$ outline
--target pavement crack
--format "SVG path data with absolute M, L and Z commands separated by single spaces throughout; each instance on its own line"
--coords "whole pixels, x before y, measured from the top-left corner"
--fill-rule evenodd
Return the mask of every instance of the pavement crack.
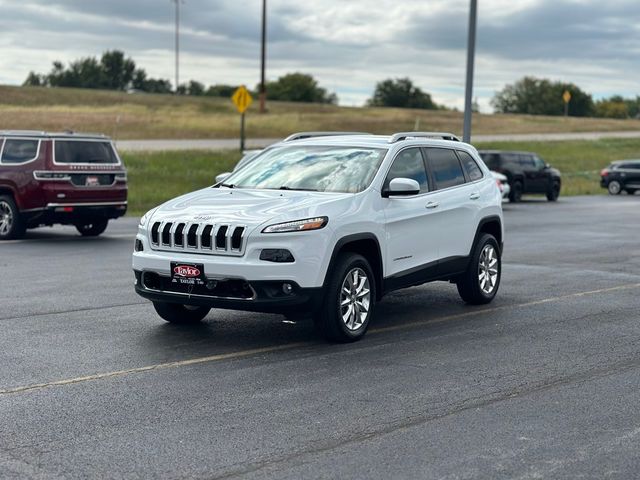
M 134 303 L 115 304 L 95 307 L 85 307 L 73 309 L 58 311 L 47 312 L 31 313 L 23 315 L 18 316 L 6 317 L 0 317 L 0 321 L 17 320 L 27 318 L 47 316 L 54 315 L 58 315 L 70 313 L 75 313 L 102 310 L 114 308 L 144 305 L 149 302 L 136 302 Z

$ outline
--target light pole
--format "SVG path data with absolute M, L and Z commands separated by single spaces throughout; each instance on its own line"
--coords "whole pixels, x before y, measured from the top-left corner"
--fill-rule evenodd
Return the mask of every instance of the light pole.
M 263 0 L 262 5 L 262 22 L 261 45 L 261 77 L 259 93 L 260 107 L 259 109 L 260 113 L 265 113 L 266 93 L 265 73 L 266 63 L 266 20 L 267 8 L 266 4 L 267 0 Z
M 179 80 L 179 35 L 180 13 L 180 4 L 185 2 L 182 0 L 171 0 L 175 5 L 175 93 L 178 94 Z
M 470 5 L 468 36 L 467 59 L 466 87 L 465 96 L 464 120 L 463 133 L 463 141 L 469 143 L 471 139 L 472 105 L 474 69 L 475 46 L 476 40 L 477 10 L 477 0 L 471 0 Z

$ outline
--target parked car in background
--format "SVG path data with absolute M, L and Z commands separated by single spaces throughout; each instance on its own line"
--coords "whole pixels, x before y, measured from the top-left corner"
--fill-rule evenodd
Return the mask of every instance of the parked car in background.
M 508 182 L 508 178 L 504 175 L 494 171 L 491 171 L 491 173 L 496 180 L 496 183 L 499 189 L 502 194 L 502 198 L 508 198 L 511 190 Z
M 624 160 L 613 162 L 601 172 L 601 187 L 606 188 L 611 195 L 617 195 L 624 191 L 631 195 L 635 194 L 636 191 L 640 190 L 640 160 Z
M 560 173 L 557 169 L 553 168 L 535 153 L 514 151 L 483 150 L 478 152 L 490 170 L 503 174 L 507 177 L 510 186 L 509 201 L 514 202 L 519 202 L 523 194 L 545 194 L 549 201 L 556 201 L 560 194 L 562 182 Z
M 71 133 L 52 133 L 29 131 L 0 131 L 0 240 L 19 238 L 24 235 L 26 229 L 56 224 L 72 224 L 84 236 L 97 236 L 104 232 L 110 219 L 118 218 L 127 212 L 127 180 L 126 171 L 111 140 L 106 136 Z

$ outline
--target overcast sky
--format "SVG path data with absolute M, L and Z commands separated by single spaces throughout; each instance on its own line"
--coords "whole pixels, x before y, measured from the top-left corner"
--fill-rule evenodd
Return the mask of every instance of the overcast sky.
M 268 0 L 268 78 L 273 79 L 287 72 L 298 71 L 313 74 L 323 86 L 337 93 L 342 105 L 362 105 L 370 95 L 377 81 L 390 77 L 408 77 L 440 103 L 459 108 L 463 106 L 468 0 Z M 618 93 L 633 96 L 640 94 L 640 0 L 479 0 L 479 14 L 475 93 L 484 111 L 490 111 L 489 101 L 495 91 L 526 74 L 574 82 L 597 97 Z M 22 84 L 30 70 L 48 73 L 54 60 L 68 61 L 83 56 L 98 56 L 106 49 L 122 49 L 152 76 L 174 80 L 174 6 L 170 0 L 0 0 L 0 84 Z M 205 83 L 258 84 L 261 0 L 186 0 L 182 6 L 181 80 L 195 79 Z

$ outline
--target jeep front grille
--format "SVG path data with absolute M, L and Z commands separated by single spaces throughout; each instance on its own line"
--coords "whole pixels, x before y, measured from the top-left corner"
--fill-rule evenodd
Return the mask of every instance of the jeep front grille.
M 211 224 L 176 222 L 156 222 L 151 226 L 150 237 L 152 248 L 164 250 L 192 251 L 196 253 L 204 253 L 224 255 L 243 255 L 246 242 L 245 235 L 247 230 L 245 226 L 225 224 Z

